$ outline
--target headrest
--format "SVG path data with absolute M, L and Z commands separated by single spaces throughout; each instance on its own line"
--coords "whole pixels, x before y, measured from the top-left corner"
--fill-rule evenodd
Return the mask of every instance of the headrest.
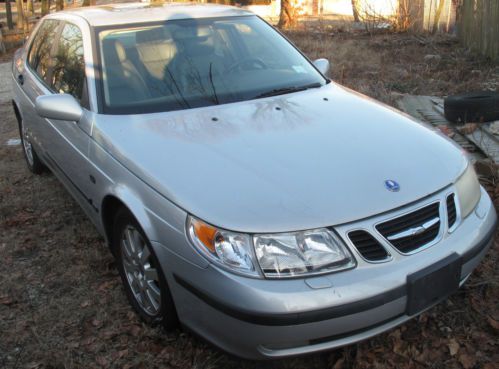
M 166 35 L 164 27 L 155 27 L 147 30 L 139 31 L 136 34 L 136 41 L 138 44 L 143 43 L 149 43 L 154 42 L 163 41 L 169 38 L 171 38 Z
M 176 45 L 171 41 L 162 41 L 164 42 L 146 43 L 137 43 L 137 50 L 140 58 L 143 62 L 156 61 L 163 61 L 166 63 L 170 60 L 176 55 L 177 51 Z
M 126 60 L 126 53 L 124 47 L 121 42 L 113 38 L 105 38 L 103 41 L 103 52 L 104 60 L 107 65 L 114 65 L 119 64 L 125 60 Z
M 191 40 L 195 39 L 201 41 L 202 41 L 213 35 L 213 33 L 210 27 L 194 27 L 176 27 L 176 29 L 173 33 L 173 38 L 180 41 L 185 40 Z
M 116 40 L 114 44 L 115 49 L 119 62 L 123 62 L 127 60 L 127 57 L 125 49 L 123 45 L 120 41 Z
M 140 60 L 149 73 L 154 77 L 162 80 L 164 77 L 165 66 L 168 65 L 175 56 L 177 52 L 175 44 L 171 41 L 165 41 L 163 42 L 147 43 L 137 44 L 137 49 Z

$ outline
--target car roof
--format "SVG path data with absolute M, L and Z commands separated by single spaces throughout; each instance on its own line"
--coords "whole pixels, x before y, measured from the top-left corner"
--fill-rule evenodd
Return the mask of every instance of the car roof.
M 95 27 L 112 25 L 116 25 L 138 23 L 149 23 L 169 20 L 209 18 L 254 15 L 250 12 L 236 7 L 213 4 L 187 3 L 123 3 L 121 4 L 112 4 L 99 6 L 75 8 L 53 14 L 50 18 L 64 18 L 65 14 L 77 15 L 85 19 L 90 25 Z

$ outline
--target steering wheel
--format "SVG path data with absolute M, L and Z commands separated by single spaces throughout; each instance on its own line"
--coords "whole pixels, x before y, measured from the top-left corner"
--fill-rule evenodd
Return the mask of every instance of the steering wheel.
M 244 66 L 256 65 L 260 66 L 261 69 L 268 69 L 268 67 L 264 61 L 258 58 L 253 57 L 249 57 L 236 61 L 225 70 L 229 73 L 230 73 Z

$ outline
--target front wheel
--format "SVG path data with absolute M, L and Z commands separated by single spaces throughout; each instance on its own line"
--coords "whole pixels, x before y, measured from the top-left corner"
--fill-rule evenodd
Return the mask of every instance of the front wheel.
M 113 246 L 117 260 L 118 267 L 124 286 L 127 297 L 132 306 L 143 320 L 151 325 L 162 323 L 166 329 L 174 329 L 177 325 L 177 316 L 173 300 L 165 278 L 150 243 L 139 224 L 130 212 L 123 208 L 117 214 L 114 225 Z

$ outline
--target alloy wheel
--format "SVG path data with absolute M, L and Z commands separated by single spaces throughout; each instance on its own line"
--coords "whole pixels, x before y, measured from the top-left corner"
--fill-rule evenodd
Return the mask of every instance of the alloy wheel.
M 28 162 L 30 166 L 34 166 L 34 161 L 32 145 L 31 145 L 27 131 L 23 123 L 22 125 L 22 138 L 23 148 Z
M 129 285 L 135 299 L 142 309 L 149 315 L 154 316 L 159 313 L 161 306 L 161 288 L 160 290 L 158 271 L 154 265 L 151 253 L 144 239 L 137 229 L 130 224 L 124 228 L 121 239 L 121 255 L 124 271 Z

